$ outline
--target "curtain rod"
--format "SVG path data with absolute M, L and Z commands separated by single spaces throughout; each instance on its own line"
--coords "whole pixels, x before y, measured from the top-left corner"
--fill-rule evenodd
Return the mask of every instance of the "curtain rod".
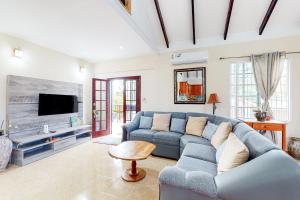
M 231 59 L 244 58 L 249 58 L 252 56 L 237 56 L 235 57 L 220 57 L 219 60 Z M 300 51 L 296 51 L 298 52 L 288 52 L 285 54 L 299 54 L 300 52 Z

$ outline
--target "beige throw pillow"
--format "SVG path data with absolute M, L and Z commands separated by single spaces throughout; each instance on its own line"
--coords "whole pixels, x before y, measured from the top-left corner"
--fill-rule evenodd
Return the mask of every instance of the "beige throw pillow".
M 228 139 L 226 143 L 218 164 L 218 172 L 219 174 L 227 171 L 244 163 L 248 161 L 249 155 L 249 151 L 247 147 L 232 133 L 231 133 L 228 138 Z
M 153 121 L 151 130 L 162 131 L 169 131 L 170 122 L 171 116 L 171 114 L 159 114 L 155 113 L 153 117 Z
M 201 136 L 205 127 L 205 126 L 207 122 L 207 117 L 194 117 L 190 116 L 188 119 L 188 121 L 186 127 L 186 134 L 194 135 L 199 136 Z
M 222 122 L 218 127 L 214 135 L 212 136 L 211 143 L 216 149 L 227 139 L 229 135 L 232 130 L 232 126 L 230 122 Z

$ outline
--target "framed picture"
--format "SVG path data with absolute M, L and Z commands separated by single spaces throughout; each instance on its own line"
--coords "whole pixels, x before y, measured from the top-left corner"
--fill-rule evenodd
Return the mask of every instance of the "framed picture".
M 200 67 L 198 68 L 194 68 L 178 69 L 174 70 L 174 103 L 177 104 L 205 104 L 206 102 L 206 68 L 204 67 Z

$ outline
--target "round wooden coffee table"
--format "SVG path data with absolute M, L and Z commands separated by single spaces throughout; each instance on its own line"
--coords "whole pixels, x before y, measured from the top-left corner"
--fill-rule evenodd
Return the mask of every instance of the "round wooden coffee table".
M 109 155 L 114 158 L 131 161 L 131 168 L 124 171 L 122 175 L 122 178 L 126 181 L 131 182 L 135 182 L 141 180 L 145 177 L 146 173 L 145 170 L 141 169 L 142 168 L 137 168 L 137 165 L 136 161 L 141 160 L 147 159 L 147 158 L 153 151 L 156 147 L 155 145 L 148 142 L 142 141 L 127 141 L 115 146 L 110 147 L 109 151 Z

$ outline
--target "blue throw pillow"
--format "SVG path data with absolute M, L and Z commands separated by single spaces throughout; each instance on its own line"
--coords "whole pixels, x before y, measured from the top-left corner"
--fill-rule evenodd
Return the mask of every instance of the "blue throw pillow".
M 204 129 L 202 136 L 203 137 L 209 140 L 211 140 L 212 137 L 215 133 L 218 127 L 217 125 L 210 122 L 208 122 Z
M 142 129 L 151 129 L 152 125 L 153 118 L 152 117 L 148 117 L 142 116 L 140 117 L 140 121 L 139 128 Z
M 187 120 L 183 119 L 172 118 L 170 131 L 175 132 L 181 133 L 184 134 L 185 132 L 186 125 L 186 121 Z
M 216 160 L 218 164 L 220 159 L 220 158 L 223 152 L 226 145 L 227 140 L 225 140 L 218 148 L 216 152 Z

